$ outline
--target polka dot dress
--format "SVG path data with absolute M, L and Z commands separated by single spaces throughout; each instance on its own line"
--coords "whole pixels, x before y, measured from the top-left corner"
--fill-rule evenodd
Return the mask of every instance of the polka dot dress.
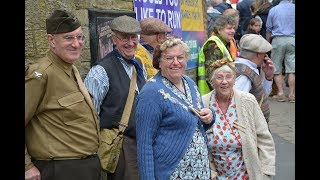
M 237 129 L 232 126 L 233 122 L 237 119 L 236 112 L 236 107 L 234 95 L 232 98 L 226 113 L 225 116 L 222 112 L 217 101 L 213 95 L 210 100 L 210 106 L 215 110 L 216 116 L 216 120 L 212 128 L 212 132 L 207 134 L 208 138 L 208 145 L 212 153 L 214 158 L 214 162 L 217 172 L 217 179 L 229 179 L 236 180 L 249 179 L 243 159 L 242 150 L 241 138 Z

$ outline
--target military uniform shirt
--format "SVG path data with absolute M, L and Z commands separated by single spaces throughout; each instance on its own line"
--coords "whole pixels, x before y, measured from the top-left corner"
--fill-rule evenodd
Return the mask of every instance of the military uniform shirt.
M 99 122 L 97 114 L 90 97 L 82 82 L 78 71 L 74 65 L 65 62 L 58 57 L 50 50 L 47 56 L 43 58 L 37 63 L 30 65 L 26 73 L 25 80 L 25 136 L 26 148 L 25 157 L 25 167 L 32 165 L 30 160 L 30 156 L 36 159 L 44 160 L 57 159 L 78 159 L 96 153 L 98 148 L 100 139 L 99 126 Z M 78 82 L 75 78 L 78 77 Z

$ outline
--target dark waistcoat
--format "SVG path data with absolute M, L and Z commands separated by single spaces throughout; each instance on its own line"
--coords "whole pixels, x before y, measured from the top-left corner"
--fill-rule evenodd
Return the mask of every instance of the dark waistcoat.
M 109 78 L 109 90 L 101 105 L 99 117 L 100 117 L 100 127 L 109 129 L 114 128 L 118 128 L 123 112 L 125 106 L 129 91 L 130 83 L 131 79 L 128 76 L 123 66 L 118 58 L 111 53 L 110 53 L 100 61 L 97 63 L 103 67 L 107 73 Z M 135 91 L 135 95 L 128 124 L 128 125 L 124 133 L 126 135 L 134 138 L 136 137 L 135 122 L 136 97 L 139 92 Z M 137 80 L 137 84 L 140 92 L 142 87 L 145 83 L 145 81 L 142 82 Z M 142 68 L 141 62 L 139 61 L 140 64 Z

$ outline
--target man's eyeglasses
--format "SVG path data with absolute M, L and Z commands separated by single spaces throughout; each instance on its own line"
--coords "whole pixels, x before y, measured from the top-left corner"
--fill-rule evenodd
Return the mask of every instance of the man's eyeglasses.
M 114 36 L 124 43 L 128 43 L 130 40 L 130 39 L 135 42 L 138 41 L 138 35 L 133 35 L 131 36 L 127 35 L 129 36 L 118 37 L 115 33 Z
M 66 41 L 71 43 L 72 42 L 73 42 L 76 38 L 78 42 L 84 42 L 85 40 L 85 36 L 83 35 L 78 35 L 74 36 L 70 35 L 65 35 L 67 36 L 63 36 L 63 39 Z
M 184 55 L 180 55 L 178 56 L 166 56 L 163 58 L 166 62 L 171 63 L 176 59 L 178 62 L 183 62 L 185 60 L 185 56 Z

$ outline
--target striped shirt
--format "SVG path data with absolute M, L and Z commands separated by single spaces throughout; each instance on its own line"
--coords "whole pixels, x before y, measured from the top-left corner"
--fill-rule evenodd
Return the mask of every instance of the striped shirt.
M 100 113 L 100 107 L 109 90 L 109 78 L 107 73 L 104 68 L 100 65 L 94 65 L 89 71 L 85 79 L 84 78 L 84 83 L 89 92 L 93 98 L 93 101 L 98 114 Z M 119 59 L 125 70 L 129 78 L 131 79 L 132 74 L 133 70 L 133 65 L 127 63 L 124 59 L 120 58 Z M 143 65 L 143 72 L 145 79 L 147 78 L 145 68 Z M 136 90 L 139 94 L 139 90 L 137 84 L 136 83 Z

